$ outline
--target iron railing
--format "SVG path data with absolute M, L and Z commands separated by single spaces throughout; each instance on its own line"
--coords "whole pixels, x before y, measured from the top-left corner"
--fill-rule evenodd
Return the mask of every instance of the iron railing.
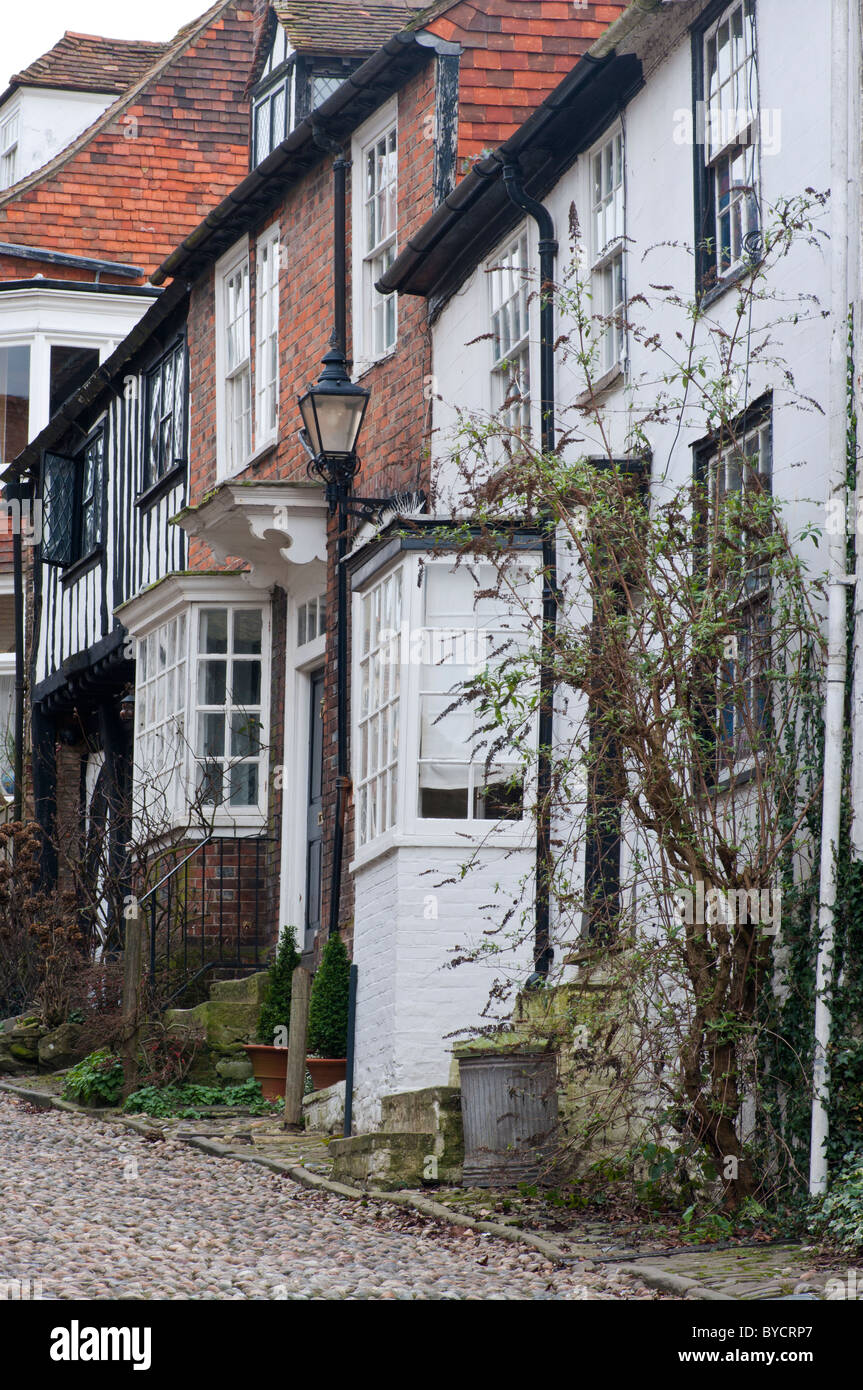
M 271 841 L 260 837 L 218 837 L 210 833 L 190 850 L 185 847 L 173 852 L 181 857 L 137 900 L 149 918 L 149 976 L 151 988 L 170 1002 L 213 969 L 231 969 L 238 972 L 259 970 L 273 931 L 267 906 L 266 848 Z

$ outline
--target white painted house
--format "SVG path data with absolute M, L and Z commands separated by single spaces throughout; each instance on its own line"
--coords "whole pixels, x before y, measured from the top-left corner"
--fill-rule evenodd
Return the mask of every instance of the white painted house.
M 627 456 L 631 423 L 656 401 L 665 364 L 647 337 L 672 345 L 691 328 L 685 308 L 671 304 L 668 287 L 730 330 L 735 322 L 739 273 L 784 199 L 835 189 L 827 208 L 813 207 L 814 226 L 830 238 L 797 246 L 776 266 L 768 286 L 785 306 L 799 306 L 801 293 L 813 297 L 772 334 L 794 380 L 794 392 L 777 367 L 752 357 L 739 380 L 740 418 L 761 475 L 788 503 L 788 524 L 796 534 L 809 522 L 823 528 L 834 479 L 844 471 L 846 305 L 855 306 L 860 325 L 860 6 L 789 0 L 659 0 L 631 5 L 513 138 L 476 166 L 405 248 L 381 284 L 429 299 L 433 341 L 433 462 L 438 514 L 459 513 L 460 484 L 453 456 L 463 413 L 491 417 L 502 410 L 540 436 L 540 238 L 555 239 L 554 280 L 564 286 L 574 262 L 590 288 L 593 315 L 620 316 L 601 336 L 592 382 L 609 435 L 604 440 L 576 409 L 588 385 L 582 369 L 558 346 L 553 376 L 557 438 L 581 421 L 582 454 Z M 476 833 L 461 840 L 475 850 L 481 871 L 452 887 L 431 942 L 420 913 L 427 858 L 418 850 L 398 850 L 398 871 L 387 876 L 384 859 L 358 873 L 358 905 L 368 901 L 367 929 L 358 910 L 358 956 L 367 936 L 390 957 L 391 998 L 380 995 L 380 1022 L 364 1021 L 384 1050 L 391 1035 L 399 1086 L 444 1083 L 450 1070 L 447 1043 L 420 1039 L 407 976 L 402 989 L 398 961 L 415 958 L 423 939 L 422 970 L 441 983 L 433 1032 L 440 1039 L 479 1020 L 485 1002 L 483 973 L 446 969 L 452 947 L 504 903 L 517 875 Z M 707 432 L 705 411 L 695 399 L 683 417 L 648 426 L 653 496 L 692 477 Z M 552 924 L 553 976 L 567 978 L 563 962 L 580 941 L 571 924 Z M 747 329 L 753 344 L 777 311 L 776 304 L 757 304 Z M 802 548 L 814 574 L 827 570 L 829 555 L 812 540 Z M 573 332 L 574 319 L 557 310 L 553 337 Z M 624 862 L 634 847 L 624 825 L 618 848 Z M 860 747 L 861 700 L 857 699 L 855 734 Z M 855 808 L 860 822 L 859 757 Z M 797 396 L 818 404 L 801 410 Z

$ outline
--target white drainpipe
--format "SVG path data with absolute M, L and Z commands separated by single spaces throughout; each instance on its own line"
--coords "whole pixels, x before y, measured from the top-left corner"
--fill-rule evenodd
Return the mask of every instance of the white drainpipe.
M 846 539 L 844 526 L 828 536 L 829 592 L 828 615 L 828 644 L 824 722 L 824 770 L 820 861 L 819 936 L 816 983 L 815 1034 L 809 1189 L 813 1196 L 826 1191 L 828 1172 L 825 1144 L 828 1133 L 829 1074 L 827 1064 L 832 1018 L 832 994 L 834 983 L 835 906 L 837 887 L 837 864 L 843 776 L 842 754 L 845 728 L 846 642 L 847 586 L 855 581 L 846 575 Z M 841 501 L 840 516 L 846 516 L 847 346 L 849 207 L 848 188 L 849 0 L 831 0 L 831 325 L 829 406 L 830 498 Z

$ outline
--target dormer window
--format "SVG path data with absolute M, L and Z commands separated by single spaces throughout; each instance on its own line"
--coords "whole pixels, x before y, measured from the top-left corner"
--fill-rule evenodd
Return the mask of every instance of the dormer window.
M 257 167 L 286 137 L 295 124 L 295 64 L 291 61 L 294 53 L 284 29 L 277 25 L 268 58 L 252 99 L 252 167 Z
M 261 164 L 305 117 L 329 98 L 357 65 L 357 60 L 298 53 L 294 50 L 284 28 L 276 23 L 268 58 L 252 95 L 252 169 Z

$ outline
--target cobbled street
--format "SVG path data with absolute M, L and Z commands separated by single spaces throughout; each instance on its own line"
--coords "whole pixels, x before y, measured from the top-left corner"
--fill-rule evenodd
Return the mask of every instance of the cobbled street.
M 29 1280 L 42 1299 L 429 1299 L 516 1300 L 653 1299 L 665 1297 L 604 1269 L 582 1273 L 554 1266 L 537 1254 L 484 1235 L 425 1220 L 414 1213 L 313 1192 L 257 1166 L 209 1158 L 171 1139 L 159 1142 L 77 1115 L 37 1110 L 10 1096 L 1 1096 L 0 1111 L 0 1285 Z

